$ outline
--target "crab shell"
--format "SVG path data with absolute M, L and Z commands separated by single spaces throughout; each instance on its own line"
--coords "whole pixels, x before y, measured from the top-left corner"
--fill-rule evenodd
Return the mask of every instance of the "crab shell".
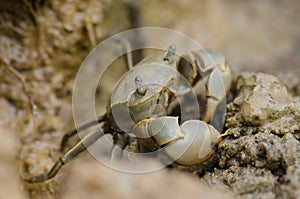
M 111 96 L 110 107 L 114 119 L 118 127 L 124 131 L 127 132 L 138 122 L 144 119 L 150 118 L 152 116 L 160 116 L 163 114 L 158 111 L 158 105 L 162 105 L 164 109 L 168 106 L 170 92 L 177 96 L 181 96 L 189 92 L 191 89 L 187 81 L 180 81 L 180 83 L 176 80 L 180 79 L 180 75 L 176 70 L 176 62 L 175 58 L 168 62 L 163 61 L 164 52 L 160 52 L 148 57 L 135 66 L 132 70 L 129 71 L 120 79 Z M 137 87 L 135 83 L 135 78 L 139 76 L 146 83 L 142 85 L 147 87 L 147 93 L 143 96 L 136 96 L 135 92 Z

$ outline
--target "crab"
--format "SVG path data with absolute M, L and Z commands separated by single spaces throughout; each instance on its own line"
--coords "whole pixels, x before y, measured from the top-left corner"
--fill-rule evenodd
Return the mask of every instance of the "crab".
M 64 164 L 65 164 L 75 157 L 95 142 L 105 134 L 111 134 L 113 138 L 113 146 L 111 152 L 111 160 L 122 158 L 124 150 L 134 153 L 148 152 L 163 148 L 164 153 L 177 164 L 187 166 L 202 163 L 211 157 L 214 151 L 215 146 L 221 141 L 222 137 L 219 131 L 209 124 L 215 113 L 220 103 L 226 99 L 227 92 L 229 92 L 233 78 L 232 71 L 223 55 L 217 51 L 211 50 L 202 50 L 194 51 L 182 56 L 176 55 L 176 49 L 175 45 L 171 45 L 166 51 L 156 53 L 145 58 L 133 67 L 130 53 L 127 57 L 129 68 L 129 72 L 121 78 L 114 90 L 109 101 L 106 114 L 93 121 L 88 122 L 65 134 L 61 143 L 62 152 L 68 142 L 69 138 L 86 129 L 92 126 L 102 124 L 101 128 L 103 133 L 98 131 L 92 132 L 83 138 L 74 146 L 63 155 L 59 159 L 48 172 L 25 179 L 28 183 L 34 183 L 46 181 L 54 177 Z M 181 110 L 185 113 L 180 117 L 170 115 L 171 104 L 177 100 L 183 102 L 186 96 L 191 99 L 197 102 L 197 98 L 193 98 L 193 91 L 192 86 L 202 79 L 205 81 L 206 89 L 206 105 L 205 112 L 200 119 L 198 106 L 194 107 L 187 104 L 187 108 Z

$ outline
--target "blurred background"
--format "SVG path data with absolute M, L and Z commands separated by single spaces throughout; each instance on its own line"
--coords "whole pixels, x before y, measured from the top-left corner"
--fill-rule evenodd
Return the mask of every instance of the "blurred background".
M 200 0 L 167 0 L 163 1 L 155 0 L 150 1 L 142 0 L 72 0 L 16 0 L 12 1 L 0 0 L 0 167 L 0 198 L 74 198 L 76 192 L 84 194 L 95 193 L 95 199 L 100 193 L 108 197 L 126 198 L 155 197 L 161 198 L 162 190 L 180 190 L 178 196 L 186 196 L 195 197 L 207 192 L 202 190 L 203 186 L 198 179 L 168 171 L 156 174 L 155 180 L 162 182 L 157 186 L 152 187 L 153 193 L 146 190 L 150 182 L 151 176 L 141 177 L 121 175 L 97 164 L 87 155 L 80 158 L 88 161 L 75 161 L 65 169 L 52 181 L 37 185 L 28 185 L 21 181 L 24 175 L 36 174 L 46 171 L 61 154 L 58 150 L 62 134 L 73 127 L 72 108 L 72 91 L 75 76 L 80 64 L 93 47 L 105 37 L 133 28 L 147 26 L 170 28 L 181 32 L 191 37 L 205 47 L 221 51 L 227 58 L 236 74 L 246 71 L 260 71 L 275 74 L 292 90 L 299 95 L 300 31 L 300 2 L 296 0 L 267 0 L 263 1 L 253 0 Z M 104 112 L 106 103 L 113 88 L 110 81 L 115 81 L 125 70 L 111 70 L 104 84 L 98 91 L 98 113 Z M 195 193 L 185 186 L 188 181 L 191 187 L 200 187 Z M 112 195 L 116 190 L 121 190 L 120 195 Z M 105 179 L 104 183 L 99 179 L 92 178 L 95 176 Z M 114 183 L 114 179 L 118 179 L 118 183 Z M 79 186 L 83 184 L 91 186 Z M 182 176 L 177 178 L 173 175 Z M 136 189 L 131 186 L 140 187 Z M 163 38 L 153 38 L 159 40 Z
M 205 47 L 217 49 L 224 53 L 230 62 L 234 69 L 238 72 L 245 70 L 250 71 L 264 71 L 281 70 L 286 71 L 286 67 L 299 67 L 297 57 L 299 60 L 299 26 L 297 22 L 299 19 L 299 2 L 291 0 L 285 1 L 237 1 L 233 0 L 227 1 L 216 0 L 210 1 L 198 1 L 189 0 L 185 1 L 166 1 L 162 2 L 158 1 L 141 1 L 141 22 L 143 26 L 156 26 L 172 28 L 190 36 L 200 43 Z

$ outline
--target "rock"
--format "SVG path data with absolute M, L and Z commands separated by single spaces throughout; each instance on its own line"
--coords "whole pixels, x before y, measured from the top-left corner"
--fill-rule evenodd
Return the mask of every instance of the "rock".
M 274 76 L 261 73 L 242 73 L 237 79 L 237 84 L 238 96 L 228 105 L 229 117 L 227 120 L 226 127 L 235 128 L 243 126 L 251 126 L 256 127 L 261 131 L 266 131 L 274 133 L 278 135 L 283 135 L 287 133 L 293 133 L 300 130 L 300 102 L 299 98 L 293 97 L 288 93 L 286 87 Z
M 237 79 L 237 96 L 228 106 L 228 111 L 226 125 L 229 128 L 225 131 L 223 139 L 218 146 L 215 157 L 215 161 L 221 169 L 215 169 L 213 173 L 206 173 L 205 178 L 209 183 L 217 181 L 215 179 L 229 186 L 240 198 L 276 198 L 280 197 L 287 198 L 297 198 L 300 190 L 299 182 L 300 152 L 299 134 L 300 124 L 300 101 L 298 97 L 294 97 L 288 93 L 287 89 L 275 76 L 261 73 L 242 73 Z

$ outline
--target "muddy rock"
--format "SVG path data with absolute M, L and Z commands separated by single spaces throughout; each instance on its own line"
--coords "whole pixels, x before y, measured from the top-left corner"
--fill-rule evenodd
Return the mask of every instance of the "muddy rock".
M 221 168 L 225 168 L 231 166 L 253 166 L 257 168 L 268 168 L 274 173 L 281 175 L 284 173 L 287 166 L 295 164 L 296 160 L 296 153 L 299 153 L 300 147 L 299 143 L 291 134 L 287 134 L 282 138 L 275 135 L 261 132 L 258 132 L 253 135 L 245 135 L 238 138 L 232 139 L 228 138 L 221 142 L 222 143 L 218 146 L 219 156 L 219 161 L 218 163 Z
M 293 98 L 288 92 L 286 87 L 282 84 L 276 76 L 260 73 L 244 73 L 238 77 L 236 86 L 239 93 L 232 103 L 228 105 L 230 114 L 226 124 L 229 127 L 251 126 L 256 127 L 261 131 L 268 131 L 278 135 L 283 135 L 287 133 L 294 133 L 300 129 L 300 102 L 299 98 Z
M 278 177 L 274 176 L 268 169 L 258 169 L 254 167 L 242 167 L 232 166 L 225 170 L 219 170 L 215 169 L 214 173 L 208 173 L 204 176 L 204 180 L 214 187 L 222 187 L 226 186 L 231 188 L 238 196 L 238 198 L 266 198 L 270 199 L 272 198 L 276 198 L 276 194 L 273 191 L 276 185 Z
M 274 76 L 261 73 L 244 73 L 237 78 L 237 84 L 238 96 L 228 106 L 229 111 L 226 126 L 230 128 L 224 133 L 231 136 L 224 139 L 218 147 L 219 152 L 219 166 L 222 168 L 229 166 L 233 166 L 250 165 L 259 168 L 268 168 L 274 173 L 281 174 L 285 173 L 285 169 L 289 166 L 294 165 L 297 159 L 297 155 L 300 150 L 300 145 L 298 140 L 298 136 L 300 117 L 300 102 L 298 98 L 293 98 L 287 91 L 286 87 Z
M 300 182 L 300 168 L 299 163 L 297 164 L 289 167 L 288 166 L 286 175 L 284 175 L 279 179 L 279 183 L 281 186 L 279 187 L 277 195 L 283 198 L 299 198 L 300 194 L 300 188 L 299 186 Z
M 299 98 L 291 96 L 284 85 L 275 76 L 261 73 L 243 73 L 237 79 L 236 90 L 237 88 L 237 96 L 228 106 L 228 112 L 226 124 L 228 128 L 224 134 L 224 138 L 218 146 L 215 158 L 218 166 L 220 170 L 215 169 L 214 173 L 208 173 L 204 176 L 210 184 L 217 179 L 227 185 L 238 195 L 243 198 L 276 198 L 280 196 L 287 197 L 294 196 L 300 190 L 298 170 L 300 157 L 299 128 L 300 116 L 299 118 L 300 103 Z

